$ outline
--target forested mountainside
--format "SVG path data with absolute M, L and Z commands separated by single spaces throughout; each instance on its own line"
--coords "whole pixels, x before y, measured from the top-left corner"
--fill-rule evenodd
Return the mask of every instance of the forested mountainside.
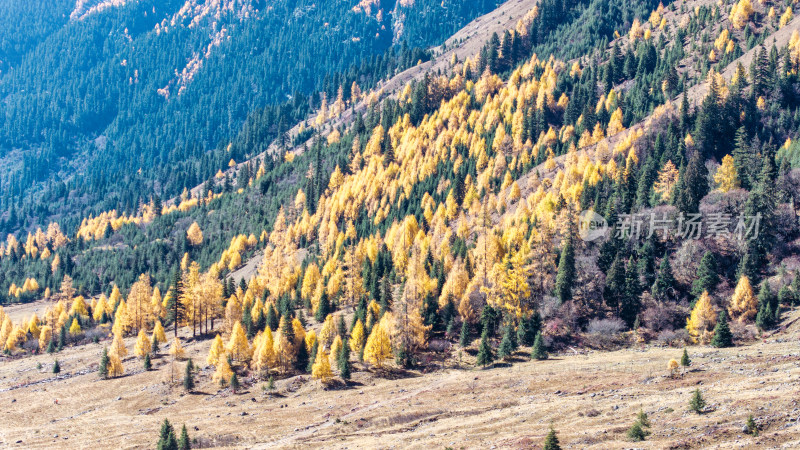
M 511 30 L 485 36 L 484 47 L 466 59 L 453 57 L 444 73 L 424 73 L 394 95 L 380 99 L 375 89 L 308 104 L 302 125 L 277 152 L 260 154 L 269 137 L 257 112 L 231 139 L 193 165 L 203 171 L 173 204 L 152 196 L 134 210 L 113 209 L 85 215 L 75 232 L 55 222 L 39 229 L 8 234 L 0 249 L 0 296 L 6 304 L 50 298 L 46 311 L 17 321 L 1 312 L 0 340 L 13 358 L 107 339 L 110 347 L 98 366 L 102 379 L 124 373 L 125 336 L 137 336 L 135 355 L 149 361 L 153 342 L 165 343 L 165 328 L 175 333 L 170 355 L 181 358 L 183 342 L 209 342 L 207 365 L 214 366 L 213 383 L 226 385 L 308 373 L 328 384 L 335 374 L 346 382 L 355 369 L 378 371 L 397 366 L 435 369 L 434 360 L 470 351 L 470 365 L 489 367 L 498 357 L 514 363 L 521 347 L 535 360 L 573 345 L 600 348 L 648 342 L 680 346 L 690 343 L 723 347 L 744 344 L 781 324 L 782 312 L 800 302 L 799 227 L 796 202 L 800 189 L 798 129 L 800 122 L 800 21 L 785 2 L 709 1 L 543 0 L 524 12 Z M 176 166 L 163 165 L 164 184 L 181 175 L 188 152 Z M 372 3 L 362 2 L 354 12 L 379 19 Z M 396 8 L 420 6 L 420 2 L 401 2 Z
M 238 161 L 258 153 L 325 100 L 330 104 L 353 97 L 353 89 L 366 91 L 398 71 L 428 59 L 427 47 L 439 44 L 469 20 L 495 7 L 493 2 L 419 0 L 412 2 L 339 0 L 319 2 L 286 0 L 162 1 L 126 1 L 90 0 L 48 2 L 11 0 L 0 4 L 0 160 L 5 168 L 0 179 L 0 232 L 17 232 L 57 220 L 69 230 L 78 224 L 81 216 L 113 209 L 130 213 L 156 196 L 169 199 L 215 175 L 232 158 Z M 244 130 L 252 136 L 246 147 L 227 148 L 227 144 Z

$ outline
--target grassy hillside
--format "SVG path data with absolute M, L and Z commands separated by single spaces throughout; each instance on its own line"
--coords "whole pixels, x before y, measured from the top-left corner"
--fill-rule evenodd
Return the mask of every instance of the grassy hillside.
M 664 4 L 599 0 L 510 4 L 475 21 L 428 55 L 433 59 L 367 91 L 321 103 L 277 143 L 266 148 L 270 112 L 252 116 L 187 190 L 169 202 L 153 198 L 134 210 L 87 214 L 75 231 L 52 227 L 8 238 L 0 247 L 0 296 L 13 305 L 0 314 L 0 338 L 10 365 L 57 357 L 78 376 L 67 378 L 71 390 L 90 380 L 102 391 L 134 378 L 163 399 L 160 408 L 132 396 L 125 408 L 155 413 L 149 428 L 123 434 L 133 442 L 150 435 L 164 418 L 198 427 L 203 438 L 228 446 L 350 444 L 366 439 L 420 439 L 420 446 L 532 445 L 542 443 L 550 423 L 561 431 L 562 441 L 576 446 L 621 447 L 639 440 L 626 434 L 641 407 L 653 421 L 643 445 L 676 448 L 735 443 L 750 412 L 763 432 L 760 443 L 794 443 L 785 395 L 755 405 L 747 400 L 772 389 L 792 389 L 764 370 L 768 362 L 793 360 L 785 339 L 793 339 L 800 286 L 798 203 L 800 172 L 794 165 L 800 116 L 800 21 L 785 4 L 695 1 Z M 306 422 L 282 421 L 274 438 L 246 432 L 241 443 L 218 416 L 197 410 L 205 401 L 237 409 L 236 398 L 255 410 L 228 412 L 242 423 L 262 423 L 257 403 L 275 401 Z M 200 367 L 186 396 L 179 396 L 185 358 L 177 353 L 182 344 Z M 695 365 L 683 376 L 665 376 L 668 362 L 688 346 Z M 702 415 L 686 411 L 690 393 L 699 387 L 710 402 Z M 376 2 L 362 2 L 355 12 L 379 19 Z M 445 439 L 443 433 L 474 420 L 466 435 Z M 269 379 L 278 384 L 281 397 L 259 390 Z M 462 409 L 456 414 L 441 403 L 449 394 Z M 587 235 L 588 218 L 606 233 Z M 238 381 L 249 395 L 229 395 Z M 533 380 L 531 386 L 511 379 L 516 373 Z M 142 371 L 146 355 L 155 370 Z M 742 371 L 728 373 L 732 360 Z M 161 352 L 147 350 L 157 340 Z

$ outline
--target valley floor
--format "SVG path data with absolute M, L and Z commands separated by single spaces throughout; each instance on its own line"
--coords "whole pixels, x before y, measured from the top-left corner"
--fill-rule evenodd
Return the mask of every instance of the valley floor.
M 61 353 L 0 361 L 0 446 L 23 448 L 154 448 L 161 422 L 167 417 L 178 429 L 185 423 L 192 438 L 199 438 L 198 446 L 232 448 L 528 448 L 540 446 L 552 423 L 564 448 L 795 448 L 800 447 L 800 324 L 800 310 L 785 314 L 787 329 L 756 343 L 724 350 L 698 346 L 688 348 L 693 363 L 685 376 L 667 377 L 667 362 L 672 358 L 680 359 L 681 349 L 646 347 L 616 351 L 553 355 L 548 361 L 530 361 L 522 354 L 512 365 L 485 370 L 466 368 L 475 359 L 464 353 L 464 369 L 457 368 L 459 355 L 446 363 L 453 367 L 436 372 L 376 375 L 362 370 L 355 372 L 351 388 L 323 390 L 319 383 L 306 376 L 277 381 L 274 393 L 267 392 L 261 380 L 233 396 L 229 389 L 219 390 L 210 380 L 213 368 L 201 369 L 196 394 L 185 394 L 179 384 L 169 387 L 171 365 L 168 355 L 155 359 L 153 372 L 142 372 L 140 361 L 131 356 L 125 360 L 126 376 L 101 382 L 95 372 L 103 343 L 64 349 Z M 632 443 L 625 436 L 641 407 L 650 416 L 652 434 L 646 442 Z M 211 340 L 186 343 L 187 351 L 202 368 Z M 702 416 L 688 410 L 689 398 L 698 387 L 709 405 Z M 741 429 L 750 413 L 763 428 L 759 437 L 746 436 Z M 63 369 L 57 378 L 50 372 L 55 355 Z M 176 380 L 180 381 L 185 362 L 175 364 Z M 126 341 L 132 354 L 133 338 Z

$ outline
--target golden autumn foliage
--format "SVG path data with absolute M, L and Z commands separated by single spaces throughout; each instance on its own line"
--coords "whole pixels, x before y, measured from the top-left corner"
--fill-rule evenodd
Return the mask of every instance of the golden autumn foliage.
M 181 344 L 179 338 L 175 337 L 168 353 L 171 356 L 176 359 L 183 359 L 187 356 Z
M 225 351 L 225 346 L 221 337 L 218 333 L 212 342 L 206 361 L 207 364 L 216 366 L 221 355 L 223 355 Z
M 75 336 L 76 336 L 82 332 L 82 331 L 81 327 L 76 318 L 73 318 L 72 322 L 69 328 L 69 334 Z
M 722 192 L 727 192 L 738 187 L 739 187 L 739 181 L 733 158 L 729 155 L 727 155 L 723 158 L 722 163 L 714 177 L 714 181 L 718 184 L 718 189 Z
M 234 361 L 245 363 L 249 361 L 252 353 L 246 334 L 240 322 L 236 322 L 235 324 L 229 340 L 226 346 L 226 350 Z
M 160 320 L 156 320 L 154 328 L 152 334 L 154 339 L 160 344 L 166 343 L 167 340 L 163 326 Z
M 229 382 L 233 374 L 233 372 L 228 362 L 227 355 L 222 354 L 218 360 L 218 364 L 216 366 L 214 374 L 212 376 L 212 381 L 219 384 L 221 386 L 223 386 Z
M 379 368 L 383 366 L 384 362 L 391 357 L 391 346 L 390 335 L 383 322 L 379 322 L 372 330 L 366 342 L 364 353 L 364 360 Z
M 690 316 L 687 320 L 687 330 L 692 339 L 696 342 L 707 342 L 710 338 L 711 331 L 716 323 L 717 315 L 708 293 L 705 290 L 695 304 Z
M 781 17 L 779 23 L 779 28 L 783 27 L 790 22 L 793 18 L 793 11 L 791 6 L 787 6 L 787 7 L 784 13 Z
M 323 350 L 318 350 L 315 361 L 312 367 L 312 378 L 318 379 L 324 383 L 330 380 L 333 376 L 329 360 L 329 356 L 327 352 Z
M 192 246 L 199 246 L 203 241 L 203 235 L 202 231 L 197 223 L 198 222 L 193 222 L 187 230 L 186 235 L 187 239 Z
M 739 0 L 737 4 L 732 9 L 729 15 L 729 19 L 734 27 L 737 29 L 742 29 L 750 19 L 754 11 L 750 0 Z
M 728 312 L 731 318 L 743 322 L 748 322 L 755 318 L 758 311 L 758 300 L 754 292 L 748 276 L 741 276 L 735 289 L 728 308 Z
M 143 358 L 152 351 L 152 347 L 151 342 L 146 333 L 145 329 L 140 329 L 137 338 L 134 349 L 134 353 L 138 358 Z
M 663 168 L 659 171 L 657 179 L 654 185 L 654 190 L 660 197 L 661 201 L 669 201 L 671 197 L 674 187 L 678 180 L 679 175 L 679 171 L 671 161 L 667 161 Z

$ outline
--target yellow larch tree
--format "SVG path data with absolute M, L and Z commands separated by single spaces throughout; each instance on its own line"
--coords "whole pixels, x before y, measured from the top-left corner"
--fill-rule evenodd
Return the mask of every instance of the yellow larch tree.
M 750 0 L 740 0 L 731 10 L 729 17 L 732 25 L 737 29 L 742 29 L 748 22 L 754 11 Z
M 722 192 L 727 192 L 740 186 L 737 171 L 734 165 L 734 161 L 731 155 L 727 155 L 723 158 L 721 166 L 718 169 L 714 177 L 714 181 L 718 184 L 718 189 Z
M 707 291 L 704 291 L 696 303 L 692 311 L 690 316 L 687 320 L 687 330 L 692 339 L 696 342 L 707 342 L 710 338 L 710 333 L 716 323 L 717 316 L 714 307 L 711 303 L 710 297 Z
M 105 312 L 106 314 L 107 305 L 107 301 L 105 295 L 101 295 L 96 305 L 93 309 L 92 316 L 94 321 L 99 323 L 102 319 Z
M 781 17 L 779 23 L 779 28 L 783 27 L 791 21 L 792 21 L 793 17 L 793 11 L 791 6 L 787 6 L 787 7 L 784 13 Z
M 116 355 L 120 358 L 124 358 L 128 353 L 127 349 L 124 342 L 123 337 L 121 333 L 114 333 L 114 335 L 111 346 L 109 351 L 110 355 L 112 353 Z
M 752 320 L 756 315 L 758 311 L 758 300 L 753 290 L 752 286 L 748 277 L 743 275 L 740 278 L 735 289 L 728 308 L 728 312 L 732 318 L 741 322 L 746 322 Z
M 674 187 L 678 180 L 679 172 L 670 159 L 659 172 L 658 175 L 657 180 L 654 185 L 654 190 L 660 197 L 661 201 L 666 202 L 670 200 Z
M 275 364 L 274 341 L 271 331 L 268 326 L 265 330 L 254 342 L 256 348 L 254 354 L 252 362 L 253 369 L 263 375 L 266 375 L 271 367 Z
M 52 337 L 52 327 L 48 325 L 43 325 L 40 330 L 39 337 L 39 345 L 40 351 L 44 351 L 48 346 Z
M 135 345 L 134 349 L 134 353 L 138 358 L 143 358 L 152 351 L 152 347 L 151 342 L 148 338 L 146 331 L 142 327 L 139 331 Z
M 317 353 L 315 361 L 312 367 L 312 378 L 318 379 L 324 383 L 328 382 L 333 376 L 329 360 L 329 356 L 327 352 L 321 349 Z
M 164 328 L 160 320 L 156 320 L 152 335 L 155 340 L 160 344 L 166 343 L 167 341 Z
M 77 318 L 73 318 L 72 322 L 69 328 L 69 334 L 75 336 L 81 333 L 82 330 Z
M 128 314 L 126 302 L 122 300 L 116 310 L 114 318 L 114 323 L 112 327 L 112 332 L 116 334 L 125 335 L 131 328 L 130 319 Z
M 191 224 L 187 230 L 186 235 L 187 239 L 192 246 L 198 246 L 202 244 L 203 240 L 203 233 L 196 221 Z
M 216 366 L 220 357 L 225 351 L 225 346 L 222 338 L 218 333 L 212 342 L 206 361 L 207 364 Z
M 366 342 L 364 353 L 364 360 L 379 368 L 383 366 L 384 362 L 391 357 L 391 343 L 389 334 L 383 325 L 383 322 L 379 322 L 376 326 L 374 326 Z
M 110 351 L 108 353 L 108 377 L 112 378 L 120 376 L 124 374 L 124 367 L 122 363 L 122 358 L 114 352 Z
M 153 316 L 151 303 L 152 299 L 152 295 L 151 280 L 149 274 L 142 274 L 132 286 L 127 299 L 127 309 L 129 320 L 130 328 L 135 331 L 148 328 L 148 324 L 152 321 Z
M 365 331 L 362 323 L 360 319 L 357 320 L 351 331 L 349 342 L 350 347 L 351 351 L 357 355 L 360 355 L 365 343 Z
M 27 331 L 30 332 L 33 337 L 38 339 L 40 336 L 41 330 L 39 326 L 40 320 L 39 322 L 38 316 L 34 313 L 28 322 Z
M 172 345 L 168 353 L 175 359 L 183 359 L 186 355 L 185 351 L 182 346 L 178 337 L 174 337 Z
M 234 326 L 234 327 L 226 347 L 227 352 L 231 355 L 232 359 L 238 362 L 247 363 L 252 355 L 250 346 L 245 332 L 239 321 Z
M 68 313 L 69 316 L 78 315 L 88 317 L 88 309 L 85 300 L 83 296 L 78 296 L 73 299 L 72 304 Z
M 212 381 L 219 384 L 223 386 L 229 382 L 233 374 L 233 372 L 228 362 L 227 355 L 222 354 L 218 360 L 218 364 L 216 365 L 216 369 L 212 377 Z

